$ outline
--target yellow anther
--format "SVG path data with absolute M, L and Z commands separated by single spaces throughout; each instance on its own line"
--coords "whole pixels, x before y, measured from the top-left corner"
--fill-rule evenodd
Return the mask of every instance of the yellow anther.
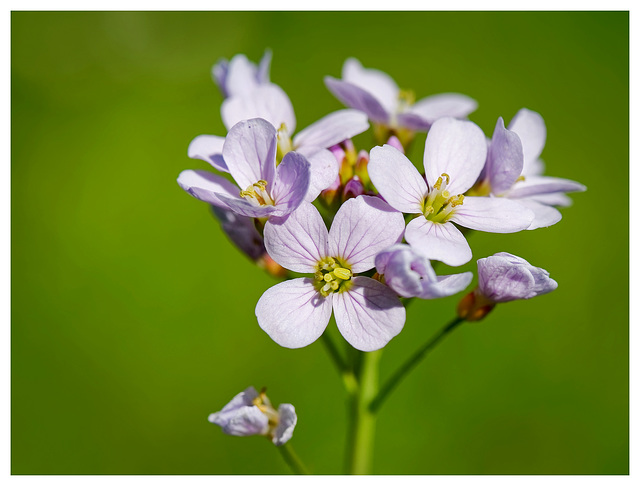
M 450 183 L 450 176 L 446 173 L 442 173 L 441 175 L 446 178 L 447 182 L 446 183 L 448 186 Z
M 449 204 L 451 204 L 452 207 L 458 206 L 463 204 L 464 197 L 465 196 L 460 194 L 450 199 Z
M 324 275 L 323 279 L 325 282 L 329 282 L 333 280 L 333 277 L 331 273 L 328 273 Z
M 335 281 L 331 281 L 329 284 L 332 290 L 338 290 L 339 286 L 339 284 L 338 282 L 334 280 Z
M 318 281 L 322 281 L 324 280 L 323 276 L 321 272 L 316 272 L 315 275 L 315 279 Z
M 240 191 L 240 197 L 244 197 L 243 198 L 247 197 L 251 197 L 255 195 L 255 192 L 252 187 L 251 187 L 246 190 Z
M 409 105 L 411 105 L 415 103 L 415 93 L 411 90 L 400 90 L 398 94 L 398 99 Z
M 282 122 L 278 130 L 278 131 L 282 132 L 286 132 L 287 130 L 286 125 L 283 121 L 283 124 Z
M 516 179 L 516 182 L 523 181 L 525 181 L 525 176 L 522 175 L 520 176 Z
M 337 268 L 332 272 L 336 275 L 335 276 L 343 280 L 347 280 L 351 278 L 351 271 L 345 268 Z
M 428 214 L 432 214 L 434 212 L 434 208 L 431 206 L 427 206 L 424 210 L 425 215 Z
M 267 181 L 264 180 L 260 180 L 255 183 L 252 185 L 261 189 L 265 189 L 267 185 Z
M 434 185 L 434 188 L 440 190 L 443 181 L 442 177 L 439 177 Z

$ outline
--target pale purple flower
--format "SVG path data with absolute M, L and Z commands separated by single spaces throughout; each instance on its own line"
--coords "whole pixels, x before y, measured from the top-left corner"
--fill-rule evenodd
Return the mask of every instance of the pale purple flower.
M 405 236 L 406 241 L 427 258 L 438 260 L 453 266 L 461 265 L 471 260 L 471 250 L 464 236 L 452 223 L 476 230 L 498 233 L 509 233 L 526 229 L 533 219 L 533 213 L 521 204 L 505 198 L 473 197 L 464 196 L 463 193 L 473 186 L 483 168 L 486 158 L 487 144 L 482 130 L 471 121 L 462 121 L 451 118 L 442 118 L 434 123 L 427 137 L 424 156 L 425 180 L 409 160 L 399 151 L 388 145 L 372 148 L 368 169 L 370 178 L 382 197 L 397 211 L 419 215 L 407 225 Z
M 223 230 L 232 242 L 245 254 L 253 261 L 257 261 L 266 254 L 263 238 L 256 227 L 254 218 L 239 215 L 230 210 L 211 205 L 212 212 L 219 221 Z
M 212 78 L 219 88 L 225 98 L 240 95 L 245 95 L 262 85 L 270 84 L 269 74 L 272 55 L 271 51 L 267 49 L 264 54 L 258 65 L 255 64 L 248 60 L 244 54 L 239 54 L 235 56 L 229 61 L 226 59 L 221 59 L 212 67 Z
M 295 272 L 315 274 L 313 278 L 298 278 L 281 283 L 267 290 L 257 303 L 256 314 L 260 327 L 277 343 L 284 347 L 297 348 L 309 345 L 321 336 L 327 326 L 333 310 L 338 329 L 353 347 L 363 351 L 371 351 L 381 348 L 403 329 L 406 316 L 405 309 L 393 290 L 373 278 L 356 275 L 374 267 L 376 254 L 401 240 L 404 227 L 404 218 L 378 197 L 360 196 L 343 203 L 335 217 L 329 232 L 317 209 L 309 203 L 304 203 L 282 224 L 267 223 L 265 227 L 265 245 L 269 254 L 277 263 Z
M 416 297 L 423 299 L 435 299 L 449 296 L 464 290 L 470 283 L 473 277 L 472 272 L 442 276 L 437 276 L 429 260 L 406 244 L 396 244 L 378 254 L 375 260 L 377 272 L 384 276 L 384 283 L 390 287 L 403 297 L 409 298 Z
M 492 302 L 499 303 L 522 299 L 529 299 L 555 290 L 558 286 L 557 282 L 550 278 L 547 270 L 530 265 L 526 260 L 508 253 L 502 252 L 489 257 L 477 260 L 478 274 L 478 289 L 482 295 Z
M 276 150 L 277 142 L 276 131 L 270 123 L 261 119 L 253 119 L 238 123 L 230 131 L 224 142 L 223 155 L 229 171 L 239 188 L 224 178 L 206 171 L 196 170 L 183 170 L 178 179 L 178 184 L 192 196 L 207 203 L 230 210 L 240 215 L 253 218 L 282 217 L 294 211 L 303 200 L 308 191 L 310 175 L 309 163 L 303 155 L 295 152 L 288 153 L 276 168 Z
M 284 445 L 292 436 L 297 420 L 294 406 L 290 404 L 281 404 L 276 412 L 264 391 L 258 393 L 253 386 L 236 395 L 220 412 L 209 414 L 208 421 L 220 426 L 225 434 L 236 436 L 242 436 L 261 435 L 269 437 L 276 446 Z
M 372 121 L 395 129 L 404 128 L 416 131 L 427 131 L 435 120 L 444 117 L 464 118 L 478 107 L 476 101 L 462 94 L 448 93 L 430 96 L 414 102 L 412 93 L 400 90 L 395 82 L 387 73 L 374 69 L 365 69 L 357 59 L 348 58 L 343 65 L 341 81 L 329 76 L 325 77 L 325 83 L 330 91 L 343 103 L 352 108 L 365 112 Z
M 539 156 L 544 146 L 546 135 L 546 129 L 543 118 L 537 113 L 526 109 L 521 109 L 506 129 L 502 117 L 498 119 L 489 148 L 483 178 L 478 187 L 491 194 L 516 200 L 533 211 L 535 216 L 528 230 L 550 226 L 561 220 L 561 213 L 552 205 L 566 205 L 565 192 L 583 191 L 587 188 L 579 183 L 565 179 L 541 176 L 544 166 Z

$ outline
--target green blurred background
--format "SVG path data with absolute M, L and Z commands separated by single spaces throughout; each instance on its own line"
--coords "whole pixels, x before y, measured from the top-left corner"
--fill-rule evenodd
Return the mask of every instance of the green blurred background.
M 546 174 L 578 180 L 590 189 L 574 196 L 575 206 L 563 210 L 564 220 L 551 228 L 511 235 L 474 234 L 471 241 L 475 259 L 507 250 L 549 270 L 560 288 L 546 297 L 499 306 L 483 323 L 465 325 L 448 338 L 398 389 L 381 411 L 375 453 L 375 474 L 628 474 L 628 141 L 628 13 L 408 13 L 16 12 L 12 13 L 12 470 L 13 474 L 288 474 L 277 449 L 260 437 L 227 437 L 206 419 L 246 386 L 267 386 L 273 402 L 293 402 L 300 418 L 292 444 L 315 473 L 341 473 L 346 413 L 342 385 L 320 342 L 298 351 L 281 348 L 259 329 L 254 316 L 255 302 L 274 281 L 255 267 L 228 242 L 206 205 L 186 195 L 174 181 L 181 170 L 208 166 L 185 156 L 189 140 L 202 133 L 225 134 L 218 110 L 223 99 L 210 79 L 210 68 L 217 59 L 243 52 L 256 62 L 267 46 L 273 50 L 272 79 L 291 96 L 300 129 L 342 106 L 323 85 L 323 75 L 338 76 L 347 55 L 391 74 L 401 87 L 414 89 L 418 97 L 449 91 L 466 93 L 480 102 L 472 118 L 489 136 L 499 115 L 509 121 L 522 106 L 541 112 L 547 124 Z M 452 317 L 458 296 L 434 302 L 416 302 L 409 308 L 406 329 L 386 347 L 382 360 L 383 379 L 417 346 Z M 425 135 L 418 137 L 409 156 L 420 164 Z M 363 149 L 371 140 L 371 132 L 357 139 Z

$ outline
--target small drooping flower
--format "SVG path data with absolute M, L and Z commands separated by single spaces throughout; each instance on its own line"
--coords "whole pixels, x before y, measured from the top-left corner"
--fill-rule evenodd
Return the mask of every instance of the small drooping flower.
M 523 259 L 503 251 L 495 255 L 477 260 L 478 274 L 478 287 L 462 299 L 458 307 L 458 314 L 467 320 L 473 321 L 482 319 L 498 303 L 503 303 L 515 300 L 528 299 L 551 292 L 557 288 L 557 282 L 549 277 L 549 271 L 533 266 Z
M 248 60 L 244 54 L 238 54 L 229 61 L 226 59 L 221 59 L 212 67 L 212 78 L 225 98 L 245 95 L 249 93 L 260 86 L 265 85 L 270 83 L 270 67 L 272 55 L 271 51 L 267 49 L 260 61 L 257 65 Z
M 452 223 L 476 230 L 498 233 L 509 233 L 523 230 L 529 227 L 534 216 L 531 210 L 508 198 L 472 197 L 463 195 L 477 180 L 483 168 L 486 157 L 486 140 L 481 129 L 471 121 L 462 121 L 451 118 L 442 118 L 434 123 L 427 137 L 424 156 L 425 180 L 409 160 L 396 149 L 388 145 L 372 148 L 368 169 L 371 180 L 383 198 L 397 211 L 419 215 L 407 225 L 405 236 L 408 243 L 426 257 L 454 266 L 462 265 L 471 259 L 471 250 L 464 236 Z
M 365 69 L 357 59 L 348 58 L 343 65 L 341 81 L 329 76 L 325 77 L 325 83 L 329 90 L 345 105 L 365 112 L 372 121 L 382 126 L 388 127 L 397 133 L 403 129 L 414 131 L 427 131 L 437 119 L 444 117 L 464 118 L 477 108 L 476 101 L 462 94 L 448 93 L 430 96 L 416 102 L 412 92 L 400 90 L 395 82 L 387 73 L 374 69 Z
M 535 217 L 528 229 L 531 230 L 552 225 L 561 220 L 562 214 L 552 206 L 557 202 L 562 206 L 565 197 L 564 192 L 586 191 L 585 186 L 571 180 L 542 176 L 544 165 L 538 158 L 544 146 L 546 131 L 543 118 L 537 113 L 526 109 L 521 109 L 506 129 L 502 117 L 498 119 L 488 151 L 486 163 L 482 180 L 474 186 L 474 193 L 478 195 L 490 194 L 516 200 L 534 213 Z
M 390 287 L 403 297 L 409 298 L 416 297 L 423 299 L 435 299 L 450 296 L 463 290 L 469 285 L 474 275 L 470 272 L 444 276 L 437 276 L 431 265 L 430 261 L 406 244 L 397 244 L 377 254 L 375 261 L 377 272 L 384 277 L 384 283 Z
M 277 447 L 285 444 L 292 436 L 297 420 L 294 406 L 290 404 L 281 404 L 276 412 L 265 393 L 264 389 L 259 393 L 252 386 L 237 395 L 220 411 L 209 415 L 208 421 L 220 426 L 225 434 L 236 436 L 262 435 L 268 437 Z
M 192 196 L 207 203 L 230 210 L 240 215 L 253 218 L 284 217 L 296 209 L 303 200 L 308 191 L 310 175 L 309 163 L 304 156 L 295 152 L 288 153 L 276 168 L 276 152 L 277 140 L 275 130 L 271 124 L 261 119 L 253 119 L 238 123 L 230 131 L 223 146 L 223 156 L 230 173 L 237 183 L 240 189 L 224 178 L 206 171 L 194 170 L 183 171 L 178 178 L 178 184 Z
M 329 232 L 317 209 L 309 203 L 304 203 L 282 224 L 267 223 L 265 227 L 265 245 L 272 258 L 282 266 L 295 272 L 315 274 L 313 278 L 298 278 L 281 283 L 266 290 L 255 307 L 259 326 L 277 343 L 284 347 L 297 348 L 309 345 L 321 336 L 327 326 L 333 310 L 338 329 L 352 346 L 363 351 L 372 351 L 381 348 L 403 329 L 406 316 L 405 309 L 393 290 L 373 278 L 356 275 L 374 267 L 376 254 L 401 240 L 404 227 L 404 218 L 378 197 L 361 196 L 344 202 L 335 217 Z

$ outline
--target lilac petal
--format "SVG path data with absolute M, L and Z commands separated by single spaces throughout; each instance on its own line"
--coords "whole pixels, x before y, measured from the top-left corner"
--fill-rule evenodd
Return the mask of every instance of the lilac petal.
M 240 121 L 255 118 L 262 118 L 268 121 L 278 130 L 284 122 L 289 134 L 295 130 L 296 121 L 295 116 L 291 102 L 286 94 L 279 86 L 272 84 L 266 84 L 258 86 L 248 94 L 241 96 L 236 96 L 228 98 L 223 102 L 221 109 L 222 118 L 226 128 L 228 129 Z
M 441 118 L 434 123 L 428 134 L 425 146 L 424 165 L 427 183 L 431 189 L 441 175 L 445 173 L 449 175 L 451 179 L 447 189 L 452 195 L 461 194 L 474 185 L 485 163 L 487 151 L 487 141 L 482 131 L 474 122 L 457 120 L 453 118 Z
M 302 273 L 312 273 L 316 271 L 316 264 L 323 258 L 327 256 L 329 235 L 324 222 L 318 210 L 310 203 L 304 202 L 283 222 L 267 221 L 264 231 L 265 246 L 272 259 L 282 266 L 290 270 Z
M 213 80 L 220 90 L 222 94 L 225 98 L 229 96 L 226 86 L 226 80 L 228 72 L 229 61 L 227 59 L 221 58 L 213 67 L 211 72 Z
M 306 201 L 311 202 L 315 200 L 322 191 L 328 188 L 338 179 L 339 171 L 339 165 L 332 152 L 326 149 L 307 150 L 312 154 L 306 156 L 310 166 L 310 179 L 309 188 L 305 198 Z M 308 152 L 300 150 L 300 153 Z
M 229 181 L 222 177 L 207 171 L 201 170 L 186 170 L 181 172 L 177 180 L 180 187 L 195 198 L 213 205 L 221 207 L 227 207 L 226 203 L 221 200 L 219 196 L 224 195 L 231 197 L 237 197 L 239 192 L 238 187 Z
M 313 279 L 307 278 L 297 278 L 276 285 L 268 289 L 258 301 L 255 311 L 259 325 L 275 342 L 284 347 L 291 348 L 298 348 L 306 346 L 317 340 L 327 327 L 332 311 L 332 294 L 324 298 L 315 288 Z
M 225 138 L 211 135 L 200 135 L 193 139 L 188 148 L 188 155 L 190 158 L 203 160 L 209 163 L 216 169 L 223 172 L 229 172 L 222 155 L 222 150 Z
M 374 97 L 384 108 L 386 112 L 390 113 L 397 112 L 399 89 L 395 82 L 388 74 L 376 69 L 364 68 L 360 62 L 354 58 L 348 58 L 343 65 L 342 74 L 342 80 L 358 87 L 366 91 Z
M 546 139 L 546 127 L 542 116 L 536 112 L 523 108 L 515 116 L 511 121 L 508 128 L 520 137 L 523 147 L 525 167 L 535 162 L 539 157 L 545 145 Z
M 563 193 L 550 193 L 546 194 L 541 194 L 528 197 L 527 199 L 533 200 L 549 206 L 567 207 L 571 206 L 573 202 L 570 197 L 567 196 Z
M 451 222 L 443 223 L 434 223 L 421 216 L 409 222 L 405 231 L 405 238 L 409 244 L 429 259 L 441 261 L 446 264 L 452 266 L 458 266 L 468 262 L 471 258 L 472 254 L 471 250 L 465 238 L 459 230 Z
M 334 294 L 333 307 L 337 326 L 343 336 L 353 347 L 362 351 L 373 351 L 383 347 L 402 330 L 406 319 L 406 310 L 393 290 L 381 283 L 368 277 L 353 277 L 351 288 L 347 291 Z
M 344 104 L 349 107 L 366 113 L 370 120 L 380 123 L 389 123 L 389 113 L 380 103 L 375 97 L 365 90 L 353 84 L 327 76 L 323 79 L 330 92 Z
M 254 387 L 252 385 L 232 398 L 230 402 L 226 405 L 225 405 L 221 411 L 210 415 L 209 417 L 209 421 L 212 422 L 211 417 L 219 417 L 225 414 L 239 409 L 244 406 L 249 406 L 253 405 L 253 400 L 258 397 L 258 393 Z
M 534 214 L 534 219 L 527 229 L 532 230 L 544 227 L 548 227 L 554 225 L 562 219 L 562 214 L 555 208 L 530 199 L 517 199 L 517 202 L 529 208 Z
M 463 272 L 465 273 L 442 276 L 438 276 L 436 281 L 423 286 L 422 292 L 416 296 L 423 299 L 433 299 L 447 297 L 462 291 L 470 284 L 473 278 L 473 272 Z
M 518 202 L 502 197 L 465 197 L 462 205 L 457 208 L 451 220 L 459 225 L 476 230 L 497 233 L 508 233 L 520 231 L 528 228 L 535 217 L 532 211 Z
M 276 177 L 271 192 L 277 211 L 273 213 L 274 216 L 280 217 L 290 213 L 297 208 L 304 199 L 309 189 L 310 177 L 310 164 L 304 156 L 295 152 L 289 152 L 284 157 L 282 161 L 276 169 Z
M 430 124 L 443 117 L 464 118 L 477 109 L 478 105 L 476 101 L 466 95 L 455 93 L 445 93 L 427 97 L 420 100 L 406 110 L 405 113 L 417 115 L 423 120 Z
M 379 274 L 384 274 L 386 270 L 389 261 L 392 256 L 398 251 L 403 251 L 407 248 L 409 248 L 409 245 L 398 243 L 380 252 L 376 256 L 375 261 L 375 265 L 376 269 Z
M 225 83 L 225 88 L 229 97 L 244 96 L 250 93 L 259 86 L 257 79 L 257 69 L 254 63 L 248 60 L 244 54 L 238 54 L 232 58 L 228 65 Z
M 401 240 L 404 229 L 404 219 L 401 213 L 396 211 L 380 198 L 369 196 L 361 196 L 344 202 L 336 214 L 329 232 L 329 252 L 331 256 L 343 258 L 351 267 L 352 272 L 360 273 L 374 267 L 376 254 Z
M 402 127 L 409 128 L 407 129 L 420 132 L 424 132 L 428 131 L 433 123 L 433 121 L 426 120 L 416 113 L 405 112 L 397 115 L 396 118 L 397 122 L 397 126 Z
M 345 109 L 329 114 L 301 131 L 293 138 L 293 145 L 298 150 L 306 146 L 328 148 L 365 131 L 369 128 L 366 114 L 357 110 Z
M 508 193 L 508 197 L 513 198 L 519 198 L 528 197 L 541 194 L 563 192 L 581 192 L 586 190 L 585 186 L 577 182 L 571 180 L 553 177 L 541 176 L 531 176 L 522 181 L 518 181 Z
M 231 241 L 245 254 L 254 262 L 264 255 L 266 251 L 264 244 L 263 238 L 258 231 L 255 226 L 253 218 L 238 215 L 232 211 L 211 205 L 211 208 L 215 216 L 220 222 L 223 230 Z
M 386 284 L 400 295 L 404 297 L 413 297 L 417 296 L 423 292 L 423 287 L 436 282 L 436 275 L 429 260 L 419 253 L 415 251 L 408 245 L 398 244 L 385 251 L 378 254 L 376 258 L 376 267 L 380 273 L 380 267 L 385 267 L 384 274 Z M 392 253 L 385 263 L 385 253 Z
M 495 127 L 491 143 L 488 152 L 486 166 L 486 175 L 489 179 L 492 193 L 496 195 L 501 195 L 511 188 L 521 174 L 523 169 L 524 159 L 523 151 L 521 142 L 517 134 L 506 129 L 502 117 L 499 117 Z
M 422 213 L 422 204 L 428 191 L 426 183 L 413 164 L 400 152 L 388 144 L 381 147 L 374 147 L 370 153 L 370 159 L 367 169 L 372 182 L 385 200 L 395 209 L 404 213 Z
M 240 436 L 263 435 L 267 433 L 269 427 L 268 418 L 256 405 L 252 406 L 246 406 L 239 409 L 223 424 L 218 423 L 218 419 L 214 418 L 211 422 L 221 426 L 223 433 L 234 436 Z
M 291 439 L 295 427 L 297 423 L 297 417 L 294 406 L 290 404 L 281 404 L 278 409 L 279 421 L 273 436 L 272 442 L 277 446 L 281 446 Z
M 266 180 L 270 185 L 274 181 L 276 169 L 276 158 L 277 142 L 276 131 L 272 125 L 263 119 L 256 118 L 239 122 L 231 128 L 226 138 L 223 148 L 223 157 L 231 174 L 242 190 L 261 180 Z
M 253 204 L 244 199 L 237 196 L 229 196 L 218 194 L 218 198 L 224 206 L 239 215 L 252 218 L 266 218 L 271 215 L 275 215 L 278 211 L 276 207 L 269 205 L 261 206 Z
M 266 49 L 264 54 L 259 63 L 256 75 L 256 78 L 259 84 L 266 84 L 270 82 L 270 71 L 272 56 L 272 52 L 270 49 Z

